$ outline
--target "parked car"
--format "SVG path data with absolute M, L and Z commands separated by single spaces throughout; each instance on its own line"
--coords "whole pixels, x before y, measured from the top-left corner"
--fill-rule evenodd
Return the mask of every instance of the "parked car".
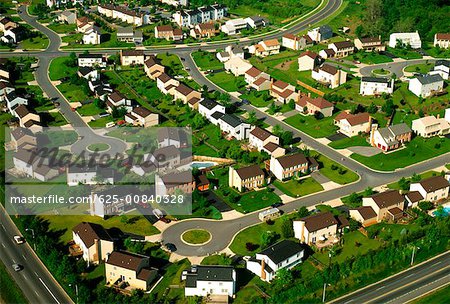
M 242 99 L 242 103 L 246 105 L 250 104 L 249 100 L 245 99 Z
M 160 218 L 161 221 L 165 223 L 169 223 L 172 221 L 164 216 Z
M 167 243 L 166 242 L 165 247 L 169 252 L 175 252 L 177 250 L 176 246 L 172 243 Z
M 14 239 L 17 244 L 21 244 L 24 243 L 24 238 L 18 235 L 16 235 L 15 234 Z
M 273 208 L 277 208 L 284 205 L 283 204 L 282 202 L 277 202 L 279 203 L 275 203 L 270 206 Z
M 12 268 L 15 269 L 13 270 L 17 272 L 19 271 L 23 268 L 22 266 L 16 263 L 12 265 Z

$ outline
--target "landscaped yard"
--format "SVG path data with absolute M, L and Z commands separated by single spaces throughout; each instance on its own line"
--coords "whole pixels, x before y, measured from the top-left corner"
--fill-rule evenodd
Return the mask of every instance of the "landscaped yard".
M 44 113 L 41 113 L 41 116 L 45 116 L 45 118 L 43 118 L 43 121 L 48 125 L 46 126 L 53 127 L 62 126 L 67 124 L 67 122 L 66 120 L 61 113 L 57 112 L 48 112 Z
M 271 104 L 272 100 L 272 97 L 267 93 L 269 92 L 260 92 L 253 90 L 248 93 L 240 95 L 241 100 L 245 99 L 249 101 L 253 106 L 258 107 L 267 107 Z
M 181 237 L 184 241 L 190 244 L 202 244 L 209 241 L 211 239 L 211 235 L 207 230 L 201 229 L 194 229 L 184 232 Z
M 59 34 L 67 34 L 76 30 L 76 24 L 55 23 L 54 23 L 51 24 L 47 26 L 47 27 Z
M 328 117 L 317 120 L 314 116 L 306 116 L 299 114 L 295 115 L 285 119 L 284 121 L 290 125 L 302 131 L 315 138 L 327 137 L 331 135 L 335 134 L 338 128 L 334 124 L 333 117 Z
M 31 50 L 38 49 L 46 49 L 49 43 L 49 41 L 47 37 L 43 35 L 42 37 L 38 36 L 38 37 L 29 38 L 24 40 L 19 43 L 19 47 L 23 49 Z
M 423 63 L 425 64 L 420 64 L 410 65 L 406 67 L 405 67 L 404 71 L 407 72 L 418 73 L 425 74 L 429 72 L 434 66 L 434 64 L 430 63 Z
M 246 83 L 243 76 L 235 77 L 233 74 L 222 71 L 217 73 L 212 73 L 207 76 L 207 78 L 220 87 L 225 90 L 229 92 L 235 92 L 240 90 L 244 88 Z
M 429 171 L 421 174 L 419 174 L 420 180 L 428 178 L 433 176 L 437 176 L 439 173 L 440 172 L 433 171 Z M 391 183 L 387 185 L 388 187 L 388 188 L 392 189 L 401 190 L 401 187 L 398 181 L 397 182 Z M 412 181 L 412 178 L 408 178 L 407 177 L 406 182 L 409 183 Z
M 88 123 L 90 127 L 95 128 L 103 128 L 105 127 L 107 123 L 112 122 L 115 120 L 111 117 L 113 116 L 106 116 L 108 117 L 104 117 L 93 120 Z
M 355 153 L 351 155 L 352 158 L 360 162 L 373 169 L 384 171 L 390 171 L 401 168 L 441 155 L 450 151 L 450 139 L 434 137 L 435 138 L 425 139 L 420 137 L 416 137 L 411 142 L 407 144 L 406 148 L 387 154 L 382 153 L 369 157 L 362 156 Z
M 365 64 L 377 64 L 391 62 L 394 60 L 386 55 L 382 55 L 376 52 L 359 52 L 350 56 L 353 60 L 357 60 Z
M 204 71 L 209 70 L 215 70 L 222 69 L 224 68 L 224 64 L 219 61 L 215 56 L 215 52 L 198 51 L 193 53 L 192 52 L 192 57 L 199 68 Z
M 358 135 L 349 138 L 349 137 L 344 138 L 339 140 L 333 141 L 328 144 L 331 147 L 337 149 L 343 149 L 356 146 L 370 146 L 370 145 L 365 137 Z
M 394 48 L 388 47 L 386 51 L 387 51 L 391 53 L 400 58 L 407 59 L 407 60 L 416 59 L 420 59 L 423 57 L 418 52 L 411 50 L 404 49 L 400 48 Z
M 105 143 L 95 143 L 88 146 L 87 149 L 91 151 L 99 151 L 97 152 L 105 151 L 109 149 L 110 149 L 110 145 L 109 145 Z
M 233 203 L 227 202 L 231 207 L 238 211 L 243 213 L 247 213 L 262 209 L 267 207 L 282 200 L 275 194 L 267 189 L 263 190 L 249 192 L 242 195 L 237 203 Z
M 307 177 L 309 178 L 305 178 L 298 180 L 294 179 L 284 182 L 277 180 L 272 183 L 279 189 L 284 193 L 292 197 L 298 197 L 303 196 L 324 190 L 320 183 L 319 183 L 311 177 Z
M 312 152 L 312 156 L 317 155 L 316 161 L 317 160 L 319 164 L 319 172 L 330 180 L 335 182 L 339 184 L 347 184 L 355 181 L 359 178 L 356 173 L 337 163 L 325 156 L 316 152 Z
M 89 103 L 82 105 L 83 106 L 77 108 L 77 112 L 82 116 L 92 116 L 97 115 L 101 113 L 105 112 L 105 109 L 101 109 L 99 108 L 92 102 L 93 103 Z
M 67 63 L 71 60 L 70 57 L 66 56 L 67 57 L 58 57 L 52 60 L 49 69 L 49 74 L 50 80 L 54 81 L 57 80 L 61 79 L 65 77 L 68 77 L 77 73 L 77 65 L 71 66 L 70 67 Z
M 83 89 L 76 85 L 68 82 L 64 82 L 57 86 L 57 87 L 61 92 L 68 100 L 70 102 L 81 102 L 85 101 L 89 99 L 89 97 Z

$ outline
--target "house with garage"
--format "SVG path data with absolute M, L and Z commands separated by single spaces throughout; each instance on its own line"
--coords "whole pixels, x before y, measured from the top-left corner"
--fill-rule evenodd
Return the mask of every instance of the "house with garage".
M 251 190 L 263 187 L 265 180 L 265 176 L 264 172 L 260 167 L 260 166 L 256 164 L 251 166 L 235 169 L 231 165 L 229 168 L 229 187 L 238 189 L 238 191 L 242 192 L 247 190 Z
M 150 257 L 134 253 L 123 251 L 113 251 L 108 257 L 105 263 L 105 277 L 106 281 L 109 286 L 118 286 L 122 284 L 127 284 L 132 289 L 140 289 L 144 291 L 149 290 L 151 284 L 156 278 L 158 273 L 157 269 L 150 267 Z
M 370 144 L 374 147 L 378 148 L 385 152 L 391 151 L 399 148 L 405 144 L 411 141 L 412 135 L 412 131 L 404 122 L 399 124 L 393 125 L 382 128 L 378 128 L 376 124 L 372 125 L 370 136 Z
M 338 41 L 340 42 L 335 42 L 328 45 L 328 48 L 333 50 L 335 53 L 335 57 L 339 58 L 341 57 L 345 57 L 354 53 L 355 46 L 352 42 L 348 41 Z
M 125 66 L 134 65 L 144 65 L 144 58 L 145 60 L 144 52 L 141 50 L 121 50 L 120 53 L 120 57 L 121 65 Z
M 180 84 L 175 88 L 173 96 L 174 100 L 181 100 L 184 104 L 188 104 L 192 107 L 196 109 L 198 108 L 198 102 L 200 101 L 201 97 L 201 93 L 197 91 L 196 91 L 180 82 Z
M 178 41 L 182 40 L 184 38 L 182 30 L 178 28 L 173 28 L 172 26 L 168 25 L 161 25 L 155 27 L 155 38 L 162 39 Z
M 263 151 L 270 155 L 272 157 L 277 158 L 282 156 L 285 155 L 286 151 L 286 150 L 277 144 L 273 142 L 269 142 L 262 147 L 261 152 L 263 152 Z
M 131 27 L 124 27 L 126 28 L 119 27 L 117 30 L 117 40 L 121 42 L 133 43 L 138 44 L 142 44 L 143 42 L 143 34 L 141 30 L 135 30 Z
M 169 94 L 173 96 L 175 93 L 175 88 L 179 86 L 180 82 L 177 80 L 171 77 L 167 74 L 165 73 L 161 73 L 160 75 L 156 77 L 157 88 L 164 94 Z
M 116 177 L 116 173 L 114 169 L 98 166 L 88 167 L 87 165 L 83 166 L 74 164 L 75 165 L 68 166 L 66 170 L 67 180 L 67 186 L 76 186 L 80 184 L 88 185 L 107 184 L 114 184 Z
M 176 171 L 163 175 L 155 174 L 155 192 L 157 196 L 170 195 L 178 191 L 187 194 L 191 193 L 195 190 L 196 186 L 195 180 L 190 170 L 180 172 Z
M 3 32 L 3 36 L 0 39 L 2 42 L 12 44 L 16 44 L 26 38 L 27 34 L 25 28 L 21 26 L 16 26 L 18 27 L 10 27 Z
M 78 76 L 88 80 L 98 80 L 100 77 L 100 75 L 97 69 L 90 67 L 79 67 L 78 72 L 77 71 Z
M 224 63 L 224 66 L 225 70 L 231 72 L 233 75 L 237 77 L 237 76 L 244 75 L 246 71 L 253 67 L 248 61 L 237 56 L 232 56 L 229 60 Z
M 294 237 L 300 240 L 300 242 L 310 245 L 329 240 L 337 239 L 344 227 L 348 226 L 348 221 L 342 217 L 337 218 L 330 212 L 321 212 L 293 221 Z
M 181 281 L 185 281 L 185 296 L 199 296 L 203 297 L 212 296 L 226 296 L 226 301 L 221 303 L 228 303 L 228 297 L 233 297 L 236 291 L 237 276 L 235 269 L 231 266 L 205 265 L 192 265 L 190 269 L 182 271 Z
M 247 29 L 249 25 L 248 24 L 247 20 L 243 18 L 239 18 L 235 19 L 227 20 L 222 26 L 221 24 L 220 30 L 224 33 L 228 35 L 235 35 L 242 31 L 243 29 Z
M 238 140 L 242 140 L 247 139 L 250 131 L 250 124 L 246 123 L 236 116 L 231 114 L 224 114 L 218 119 L 218 123 L 220 128 L 222 132 L 227 134 L 227 137 L 233 137 Z
M 362 77 L 360 85 L 360 94 L 366 96 L 380 95 L 384 93 L 387 94 L 393 94 L 394 90 L 394 79 L 390 79 L 382 77 Z
M 259 151 L 261 151 L 265 145 L 271 142 L 276 144 L 278 145 L 280 144 L 279 137 L 276 136 L 270 132 L 266 130 L 256 126 L 254 127 L 253 127 L 249 134 L 249 144 L 254 147 Z
M 384 220 L 396 220 L 402 217 L 405 204 L 403 194 L 402 196 L 398 190 L 390 190 L 380 193 L 374 194 L 368 197 L 364 197 L 362 202 L 362 206 L 371 207 L 377 215 L 377 222 L 380 222 Z
M 249 52 L 254 55 L 260 57 L 266 57 L 271 55 L 278 54 L 280 51 L 280 46 L 281 48 L 279 41 L 276 39 L 268 39 L 270 40 L 266 40 L 259 42 L 260 43 L 254 45 L 249 48 Z
M 260 277 L 262 281 L 269 282 L 273 280 L 280 269 L 291 269 L 303 261 L 305 254 L 305 247 L 297 242 L 289 240 L 283 240 L 273 245 L 272 245 L 256 254 L 255 256 L 247 260 L 246 267 L 248 270 Z
M 334 50 L 332 49 L 324 49 L 319 51 L 319 56 L 324 59 L 327 59 L 335 57 L 336 54 Z
M 165 73 L 165 68 L 160 62 L 154 55 L 151 55 L 147 57 L 147 58 L 144 62 L 144 70 L 147 75 L 150 79 L 154 80 L 162 74 Z
M 0 102 L 1 102 L 5 101 L 6 103 L 7 98 L 6 96 L 11 93 L 15 91 L 15 88 L 11 85 L 9 81 L 1 81 L 0 79 Z
M 301 71 L 313 70 L 315 68 L 320 65 L 321 61 L 321 57 L 318 54 L 311 51 L 306 51 L 299 56 L 298 61 L 298 66 L 299 66 L 298 70 Z
M 413 78 L 409 81 L 408 89 L 414 94 L 419 97 L 425 98 L 439 94 L 443 91 L 444 85 L 444 81 L 442 77 L 438 74 L 427 74 L 423 75 L 418 75 Z
M 210 38 L 216 35 L 216 29 L 214 23 L 210 22 L 208 23 L 203 23 L 195 25 L 190 31 L 190 36 L 197 39 L 202 38 Z
M 343 84 L 347 81 L 347 72 L 344 71 L 328 64 L 324 64 L 320 67 L 317 67 L 312 70 L 312 78 L 318 82 L 327 86 L 333 89 Z
M 266 73 L 261 71 L 253 66 L 250 69 L 245 72 L 244 76 L 245 80 L 249 85 L 254 83 L 254 82 L 260 78 L 262 78 L 270 82 L 270 75 Z
M 436 33 L 434 37 L 434 41 L 433 45 L 436 47 L 439 47 L 444 49 L 448 49 L 450 46 L 450 33 Z
M 332 116 L 333 112 L 334 106 L 333 104 L 322 97 L 311 98 L 310 95 L 300 95 L 295 105 L 295 109 L 300 112 L 306 115 L 314 115 L 318 112 L 324 117 L 328 117 Z
M 356 48 L 359 50 L 363 50 L 367 52 L 371 52 L 375 51 L 377 52 L 381 52 L 385 51 L 386 46 L 382 43 L 381 36 L 377 36 L 379 37 L 370 37 L 358 38 L 354 39 L 354 43 Z
M 125 108 L 129 113 L 133 108 L 133 102 L 129 99 L 125 98 L 127 97 L 121 93 L 117 91 L 113 91 L 107 98 L 106 103 L 107 108 L 107 112 L 111 113 L 112 112 L 114 108 Z
M 394 48 L 399 48 L 397 47 L 403 48 L 407 46 L 409 46 L 413 49 L 418 49 L 422 47 L 421 39 L 419 34 L 417 30 L 416 32 L 396 33 L 392 33 L 390 36 L 389 43 L 389 47 Z
M 218 124 L 218 118 L 225 114 L 225 107 L 217 102 L 213 100 L 208 99 L 204 99 L 199 102 L 198 108 L 198 112 L 213 124 L 216 125 Z
M 225 52 L 227 52 L 228 53 L 230 57 L 240 57 L 241 59 L 245 59 L 245 51 L 243 47 L 239 45 L 229 45 L 225 48 Z
M 29 110 L 25 105 L 21 104 L 14 109 L 12 113 L 15 116 L 19 119 L 19 126 L 22 127 L 28 128 L 33 132 L 37 132 L 42 131 L 42 127 L 40 124 L 41 120 L 39 114 L 29 111 Z
M 302 174 L 307 174 L 309 170 L 309 162 L 307 158 L 301 153 L 293 153 L 295 154 L 286 155 L 276 158 L 271 156 L 270 163 L 270 170 L 275 177 L 280 180 L 285 180 L 290 178 L 294 176 L 299 176 Z
M 270 95 L 277 101 L 281 103 L 286 103 L 290 101 L 290 100 L 294 100 L 294 101 L 298 99 L 298 94 L 294 86 L 285 82 L 280 80 L 275 80 L 277 81 L 272 82 L 270 90 Z
M 268 24 L 269 26 L 269 20 L 263 17 L 259 16 L 250 16 L 245 19 L 249 27 L 255 29 L 263 27 L 266 27 Z
M 449 198 L 449 191 L 450 185 L 448 181 L 442 176 L 438 175 L 433 177 L 428 178 L 416 183 L 411 183 L 409 191 L 416 191 L 420 193 L 423 199 L 421 200 L 431 202 L 435 202 Z
M 371 128 L 372 120 L 371 116 L 367 112 L 362 113 L 352 114 L 348 111 L 343 111 L 337 115 L 334 119 L 335 125 L 339 127 L 339 132 L 349 137 L 355 136 L 361 133 L 366 133 L 370 132 Z
M 412 129 L 416 135 L 427 138 L 435 136 L 444 136 L 450 133 L 450 122 L 444 118 L 438 118 L 434 116 L 426 116 L 421 118 L 413 120 L 412 123 Z
M 1 16 L 0 17 L 0 32 L 4 32 L 11 28 L 14 28 L 19 26 L 18 24 L 7 17 Z
M 28 129 L 20 127 L 18 127 L 12 130 L 11 129 L 10 136 L 11 138 L 10 145 L 16 152 L 20 149 L 21 150 L 30 150 L 34 149 L 37 145 L 37 140 L 34 134 Z
M 296 50 L 302 50 L 313 45 L 313 41 L 308 35 L 298 36 L 294 35 L 290 33 L 287 33 L 282 36 L 282 46 L 289 49 Z
M 17 116 L 14 112 L 17 108 L 17 107 L 21 105 L 26 106 L 28 105 L 28 100 L 24 98 L 19 96 L 15 93 L 15 89 L 11 90 L 10 88 L 9 90 L 5 89 L 6 95 L 3 96 L 3 98 L 6 102 L 7 107 L 11 113 L 12 114 L 17 117 Z
M 153 113 L 149 110 L 141 106 L 137 106 L 139 107 L 134 107 L 131 112 L 126 114 L 125 117 L 125 121 L 135 126 L 148 127 L 155 126 L 159 124 L 159 116 L 157 113 Z
M 82 251 L 82 258 L 89 264 L 97 265 L 101 262 L 106 260 L 109 255 L 114 251 L 114 242 L 112 238 L 105 228 L 98 224 L 87 222 L 82 222 L 76 226 L 72 230 L 72 235 L 74 243 L 79 246 Z
M 75 24 L 77 16 L 76 11 L 65 10 L 58 15 L 57 20 L 68 24 Z
M 424 201 L 424 197 L 422 195 L 419 191 L 410 191 L 404 195 L 405 199 L 405 208 L 417 208 L 419 203 L 422 201 Z
M 98 67 L 105 68 L 107 64 L 107 59 L 104 55 L 100 54 L 79 54 L 78 57 L 78 66 L 81 67 Z
M 332 38 L 333 34 L 333 32 L 330 26 L 326 25 L 323 25 L 321 26 L 308 31 L 307 34 L 311 39 L 312 41 L 316 42 L 320 42 Z
M 372 207 L 368 206 L 362 206 L 354 209 L 350 209 L 349 212 L 350 217 L 357 221 L 361 223 L 363 227 L 367 227 L 372 225 L 378 223 L 377 219 L 377 215 Z
M 450 60 L 437 60 L 435 63 L 435 65 L 433 71 L 430 72 L 430 74 L 439 74 L 444 80 L 448 80 L 449 79 L 450 69 Z
M 102 37 L 101 29 L 100 27 L 93 25 L 86 29 L 85 31 L 82 38 L 83 44 L 91 44 L 96 45 L 101 43 L 101 35 Z

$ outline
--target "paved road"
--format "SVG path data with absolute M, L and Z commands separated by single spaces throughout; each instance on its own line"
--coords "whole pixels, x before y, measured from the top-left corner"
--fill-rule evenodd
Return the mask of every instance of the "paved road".
M 444 285 L 450 284 L 450 250 L 444 254 L 421 264 L 404 272 L 398 274 L 378 283 L 362 289 L 330 302 L 334 304 L 361 303 L 405 303 L 419 297 L 425 293 Z
M 0 233 L 1 251 L 0 258 L 10 272 L 11 275 L 19 286 L 30 303 L 41 303 L 45 304 L 54 303 L 73 303 L 59 284 L 55 280 L 31 249 L 28 243 L 17 245 L 13 239 L 13 235 L 20 235 L 20 233 L 15 225 L 7 214 L 3 206 L 0 206 L 0 216 L 1 224 Z M 10 266 L 15 263 L 24 266 L 23 270 L 16 272 Z
M 396 62 L 392 62 L 373 65 L 367 66 L 360 69 L 360 73 L 364 76 L 373 76 L 372 71 L 375 70 L 383 68 L 384 69 L 389 71 L 397 76 L 397 78 L 400 78 L 404 76 L 403 70 L 406 66 L 424 63 L 429 62 L 434 62 L 439 59 L 418 59 L 416 60 L 411 60 Z

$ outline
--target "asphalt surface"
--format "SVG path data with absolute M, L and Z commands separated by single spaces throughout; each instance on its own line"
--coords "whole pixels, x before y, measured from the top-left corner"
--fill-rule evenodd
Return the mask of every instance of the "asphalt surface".
M 373 76 L 372 71 L 383 68 L 384 69 L 389 71 L 397 76 L 397 78 L 400 78 L 404 76 L 403 70 L 406 66 L 425 63 L 430 61 L 430 63 L 434 62 L 439 59 L 418 59 L 416 60 L 412 60 L 396 62 L 392 62 L 373 65 L 367 66 L 360 69 L 360 73 L 364 76 Z
M 18 244 L 13 240 L 14 235 L 21 235 L 17 228 L 5 211 L 4 207 L 0 205 L 0 216 L 1 224 L 0 233 L 1 251 L 0 258 L 8 270 L 12 277 L 18 285 L 30 303 L 41 303 L 45 304 L 52 303 L 73 303 L 59 284 L 55 280 L 32 250 L 28 243 Z M 21 271 L 15 272 L 12 267 L 15 262 L 24 267 Z
M 448 250 L 446 253 L 433 259 L 427 261 L 413 268 L 388 278 L 388 279 L 362 289 L 330 302 L 334 304 L 361 303 L 406 303 L 421 296 L 425 293 L 445 285 L 450 284 L 450 253 Z

